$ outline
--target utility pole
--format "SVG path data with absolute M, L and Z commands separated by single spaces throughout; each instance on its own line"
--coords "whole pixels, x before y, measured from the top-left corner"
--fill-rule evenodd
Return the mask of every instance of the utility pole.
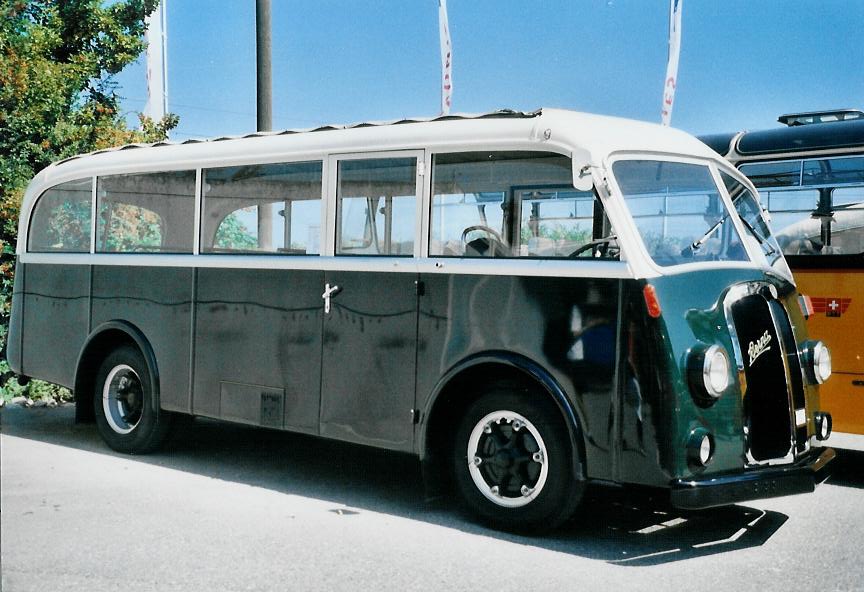
M 257 131 L 272 131 L 272 78 L 271 55 L 271 0 L 256 0 L 256 65 L 257 99 L 256 115 L 257 119 Z M 258 238 L 259 248 L 266 250 L 272 250 L 273 204 L 267 203 L 258 206 Z

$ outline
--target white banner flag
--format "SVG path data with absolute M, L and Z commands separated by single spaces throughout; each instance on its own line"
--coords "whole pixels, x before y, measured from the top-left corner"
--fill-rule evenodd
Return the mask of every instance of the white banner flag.
M 452 50 L 447 12 L 446 0 L 439 0 L 439 26 L 440 46 L 442 70 L 441 91 L 441 115 L 449 115 L 452 101 Z
M 146 36 L 147 47 L 146 54 L 147 88 L 147 102 L 144 108 L 144 114 L 158 122 L 167 113 L 167 86 L 165 10 L 165 0 L 162 0 L 156 9 L 146 20 L 147 27 Z
M 671 117 L 677 83 L 677 78 L 680 48 L 681 30 L 681 13 L 683 0 L 670 0 L 669 51 L 661 114 L 661 125 L 670 126 Z

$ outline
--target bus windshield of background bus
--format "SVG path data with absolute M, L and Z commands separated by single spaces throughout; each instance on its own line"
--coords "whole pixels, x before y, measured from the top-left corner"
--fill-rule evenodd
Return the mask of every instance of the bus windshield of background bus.
M 703 165 L 652 160 L 621 160 L 613 164 L 613 172 L 635 223 L 649 254 L 659 266 L 668 266 L 689 263 L 715 261 L 749 261 L 741 240 L 708 167 Z

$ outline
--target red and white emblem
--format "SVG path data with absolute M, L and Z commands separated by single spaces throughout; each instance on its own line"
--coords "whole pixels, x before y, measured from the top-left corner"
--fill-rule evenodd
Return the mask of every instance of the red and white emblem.
M 851 298 L 833 297 L 811 297 L 814 313 L 824 313 L 829 317 L 838 317 L 845 313 L 851 304 Z

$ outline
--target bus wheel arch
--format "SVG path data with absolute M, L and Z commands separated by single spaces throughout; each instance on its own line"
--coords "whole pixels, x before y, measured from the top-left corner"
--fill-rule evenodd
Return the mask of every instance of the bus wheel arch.
M 536 434 L 530 420 L 526 422 L 520 411 L 527 415 L 547 417 L 556 424 L 548 439 L 561 441 L 550 445 L 567 453 L 568 461 L 562 469 L 571 476 L 572 495 L 567 500 L 557 519 L 537 521 L 529 515 L 523 519 L 500 519 L 488 514 L 484 516 L 469 504 L 469 510 L 483 520 L 511 530 L 535 531 L 553 528 L 569 516 L 578 504 L 586 478 L 584 440 L 578 415 L 554 379 L 540 367 L 529 360 L 515 357 L 510 354 L 502 358 L 494 355 L 468 361 L 443 379 L 431 397 L 421 440 L 423 447 L 420 451 L 425 486 L 430 495 L 458 492 L 465 501 L 465 480 L 461 483 L 453 467 L 454 454 L 464 454 L 457 446 L 458 438 L 466 438 L 474 426 L 465 427 L 467 414 L 475 414 L 481 410 L 499 412 L 495 404 L 505 404 L 522 425 L 531 425 L 531 433 Z M 526 512 L 517 508 L 516 512 Z
M 96 386 L 96 375 L 103 361 L 116 349 L 126 345 L 137 348 L 143 357 L 146 364 L 152 389 L 150 404 L 154 410 L 159 410 L 159 375 L 155 356 L 149 342 L 141 331 L 130 323 L 123 321 L 110 321 L 100 325 L 90 333 L 78 357 L 74 385 L 74 394 L 76 405 L 75 419 L 77 423 L 91 423 L 95 421 L 95 410 L 92 394 Z

